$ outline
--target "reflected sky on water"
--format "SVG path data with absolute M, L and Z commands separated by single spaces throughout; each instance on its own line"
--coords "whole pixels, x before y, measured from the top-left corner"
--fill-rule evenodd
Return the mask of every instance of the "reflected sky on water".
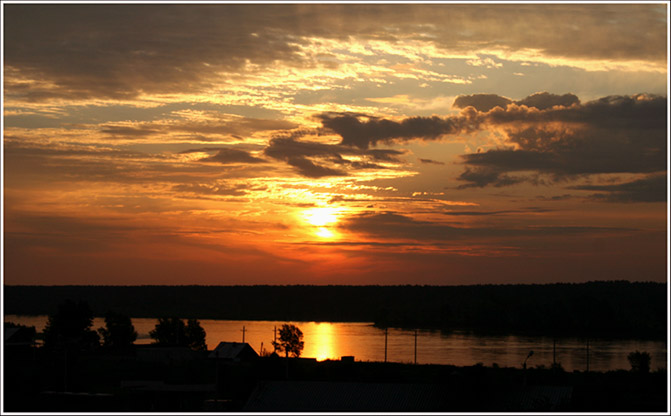
M 458 331 L 448 332 L 421 330 L 417 332 L 417 363 L 422 364 L 448 364 L 464 366 L 480 363 L 489 366 L 495 363 L 503 367 L 521 367 L 530 350 L 535 353 L 528 360 L 528 367 L 543 365 L 549 367 L 553 361 L 553 341 L 552 337 L 500 335 L 477 335 Z M 384 361 L 385 331 L 369 323 L 289 322 L 298 326 L 304 334 L 304 348 L 302 356 L 319 360 L 338 359 L 343 356 L 354 356 L 357 361 Z M 589 370 L 602 371 L 631 368 L 626 356 L 633 351 L 647 351 L 652 356 L 651 369 L 666 368 L 667 347 L 665 341 L 593 339 L 589 341 Z M 200 321 L 207 334 L 208 349 L 212 349 L 221 341 L 241 342 L 244 338 L 257 352 L 266 351 L 271 353 L 275 327 L 278 331 L 284 321 L 233 321 L 204 319 Z M 587 359 L 586 343 L 584 339 L 574 338 L 559 338 L 556 343 L 555 358 L 567 371 L 585 370 Z M 387 337 L 387 361 L 411 363 L 415 361 L 415 331 L 390 328 Z M 132 322 L 138 334 L 137 344 L 148 344 L 152 342 L 149 333 L 157 323 L 157 318 L 133 318 Z M 47 316 L 26 316 L 6 315 L 4 320 L 35 327 L 39 333 L 43 330 L 47 320 Z M 104 327 L 104 318 L 95 318 L 93 328 Z

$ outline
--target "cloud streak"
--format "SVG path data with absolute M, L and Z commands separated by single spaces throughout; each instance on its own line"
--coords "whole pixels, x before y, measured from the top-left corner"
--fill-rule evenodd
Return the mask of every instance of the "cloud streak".
M 446 135 L 455 135 L 472 130 L 469 113 L 465 112 L 460 116 L 444 118 L 436 117 L 413 117 L 404 119 L 399 122 L 375 117 L 364 117 L 354 114 L 324 114 L 320 116 L 323 126 L 340 135 L 342 139 L 341 144 L 345 146 L 350 146 L 362 149 L 367 149 L 380 143 L 388 144 L 393 142 L 406 141 L 413 139 L 436 140 Z
M 383 212 L 381 213 L 366 213 L 348 218 L 341 227 L 351 232 L 361 233 L 374 238 L 410 240 L 415 240 L 419 242 L 438 241 L 448 242 L 469 239 L 481 239 L 504 238 L 531 237 L 545 238 L 549 236 L 560 236 L 589 235 L 606 233 L 635 231 L 631 229 L 621 228 L 578 226 L 548 226 L 509 228 L 501 227 L 458 227 L 438 222 L 417 220 L 405 215 L 394 212 Z
M 668 198 L 667 175 L 652 175 L 638 180 L 611 185 L 587 185 L 573 186 L 568 189 L 591 191 L 600 191 L 590 196 L 597 200 L 603 200 L 609 202 L 666 202 Z
M 573 94 L 558 95 L 545 92 L 539 92 L 531 95 L 521 100 L 516 101 L 494 94 L 484 94 L 462 95 L 456 97 L 453 106 L 459 108 L 473 107 L 480 112 L 487 112 L 497 107 L 504 109 L 510 104 L 515 104 L 519 106 L 525 106 L 543 110 L 557 106 L 568 107 L 575 104 L 580 104 L 579 98 Z
M 191 140 L 195 135 L 202 140 L 213 141 L 229 138 L 241 140 L 258 132 L 279 131 L 296 128 L 296 124 L 288 121 L 243 117 L 211 111 L 209 112 L 184 113 L 174 120 L 161 120 L 149 122 L 102 125 L 99 131 L 116 139 L 128 139 L 139 140 L 154 137 L 159 137 L 172 134 L 174 138 L 176 134 L 187 133 L 186 137 L 182 137 L 181 140 Z
M 254 164 L 267 162 L 266 160 L 253 156 L 247 151 L 231 148 L 205 148 L 203 149 L 194 149 L 181 152 L 182 154 L 216 151 L 216 154 L 211 156 L 199 159 L 200 162 L 214 162 L 222 164 L 243 164 L 247 163 Z
M 371 169 L 388 169 L 382 163 L 400 163 L 398 156 L 403 155 L 402 151 L 390 149 L 358 149 L 342 145 L 335 145 L 316 142 L 299 141 L 291 137 L 279 137 L 271 140 L 264 153 L 268 156 L 278 160 L 283 160 L 296 169 L 299 174 L 312 178 L 318 178 L 332 176 L 347 176 L 349 171 L 355 171 Z M 355 156 L 363 160 L 350 160 L 342 156 Z M 319 160 L 319 164 L 314 162 Z

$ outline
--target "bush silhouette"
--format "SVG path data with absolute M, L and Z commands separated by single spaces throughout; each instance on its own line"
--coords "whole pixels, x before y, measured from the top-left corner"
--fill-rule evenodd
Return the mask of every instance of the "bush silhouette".
M 636 351 L 628 354 L 627 358 L 630 363 L 632 372 L 643 373 L 648 373 L 650 370 L 650 366 L 651 358 L 649 353 Z

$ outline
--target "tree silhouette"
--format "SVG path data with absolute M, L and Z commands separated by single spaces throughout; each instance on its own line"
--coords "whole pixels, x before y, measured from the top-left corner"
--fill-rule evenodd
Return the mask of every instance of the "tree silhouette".
M 186 326 L 185 330 L 185 334 L 189 347 L 195 350 L 203 351 L 207 350 L 206 339 L 206 334 L 204 330 L 197 319 L 189 319 Z
M 70 349 L 89 350 L 99 347 L 99 337 L 97 333 L 91 329 L 93 322 L 93 314 L 87 303 L 82 301 L 76 302 L 69 299 L 59 305 L 56 313 L 49 315 L 47 323 L 44 331 L 44 347 L 47 349 L 53 349 L 63 347 Z
M 198 320 L 194 319 L 189 319 L 186 325 L 183 320 L 175 317 L 169 318 L 160 318 L 154 330 L 149 333 L 150 337 L 155 340 L 155 344 L 174 346 L 185 346 L 197 350 L 206 350 L 207 348 L 205 341 L 206 335 Z
M 273 345 L 277 351 L 282 352 L 284 351 L 287 358 L 290 354 L 294 357 L 298 357 L 300 356 L 304 346 L 302 331 L 296 326 L 289 324 L 283 324 L 279 331 L 279 339 L 277 342 L 273 341 Z
M 643 373 L 648 373 L 650 370 L 650 366 L 651 358 L 649 353 L 636 351 L 628 354 L 627 358 L 630 363 L 632 372 Z
M 118 351 L 127 350 L 133 347 L 133 343 L 137 338 L 137 333 L 134 328 L 129 317 L 115 312 L 109 311 L 105 316 L 105 328 L 99 328 L 98 331 L 103 340 L 103 346 L 108 349 Z
M 154 339 L 156 344 L 177 346 L 178 345 L 186 345 L 185 328 L 184 322 L 181 319 L 174 317 L 168 318 L 159 318 L 158 322 L 154 329 L 149 334 L 152 339 Z

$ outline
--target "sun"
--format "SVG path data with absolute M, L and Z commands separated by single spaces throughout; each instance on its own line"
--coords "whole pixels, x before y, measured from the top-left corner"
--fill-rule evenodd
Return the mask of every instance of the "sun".
M 323 227 L 337 222 L 338 220 L 337 214 L 338 210 L 335 208 L 314 208 L 304 212 L 303 216 L 308 223 L 315 226 L 319 227 Z
M 324 238 L 333 238 L 335 235 L 335 233 L 327 228 L 323 227 L 321 227 L 314 233 L 318 236 Z
M 337 234 L 331 227 L 339 221 L 338 213 L 340 212 L 338 208 L 321 207 L 319 208 L 314 208 L 307 210 L 302 213 L 303 218 L 306 222 L 314 227 L 313 233 L 317 236 L 324 239 L 331 239 L 336 238 Z

